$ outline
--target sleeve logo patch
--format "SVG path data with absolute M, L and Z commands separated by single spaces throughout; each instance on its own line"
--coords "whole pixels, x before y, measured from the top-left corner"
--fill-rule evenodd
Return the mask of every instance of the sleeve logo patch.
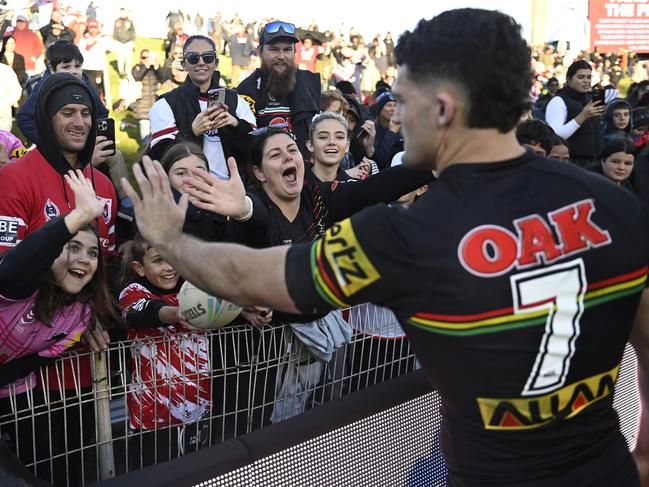
M 112 214 L 112 200 L 108 198 L 103 198 L 99 196 L 97 196 L 97 198 L 103 205 L 102 215 L 105 223 L 107 225 L 109 224 Z
M 0 245 L 11 246 L 16 246 L 19 242 L 19 228 L 25 225 L 24 221 L 19 218 L 7 216 L 0 216 Z
M 326 235 L 323 248 L 325 256 L 343 293 L 348 297 L 367 287 L 379 279 L 380 275 L 361 247 L 352 228 L 351 221 L 347 219 L 332 226 Z
M 48 221 L 57 217 L 60 215 L 60 211 L 56 204 L 54 203 L 48 198 L 45 204 L 43 209 L 45 218 Z

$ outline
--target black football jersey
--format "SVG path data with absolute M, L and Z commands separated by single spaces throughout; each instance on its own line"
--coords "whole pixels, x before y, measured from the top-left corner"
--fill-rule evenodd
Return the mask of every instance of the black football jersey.
M 442 399 L 441 443 L 451 486 L 512 485 L 564 486 L 589 485 L 638 485 L 637 474 L 612 407 L 614 389 L 624 348 L 647 276 L 649 257 L 649 233 L 646 214 L 634 195 L 601 177 L 566 163 L 551 161 L 528 153 L 514 160 L 483 164 L 456 164 L 447 168 L 427 193 L 408 209 L 377 205 L 332 226 L 321 240 L 289 249 L 285 273 L 290 296 L 303 312 L 314 313 L 369 301 L 392 309 L 410 338 L 420 362 Z

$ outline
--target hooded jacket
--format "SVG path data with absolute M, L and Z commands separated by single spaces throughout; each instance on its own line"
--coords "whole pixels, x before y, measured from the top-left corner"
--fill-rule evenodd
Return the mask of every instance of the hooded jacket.
M 104 257 L 114 252 L 115 238 L 114 225 L 117 208 L 115 189 L 108 178 L 90 164 L 96 138 L 96 107 L 89 88 L 82 81 L 67 73 L 53 74 L 43 81 L 37 101 L 36 114 L 36 127 L 40 136 L 37 148 L 18 159 L 0 168 L 0 179 L 3 189 L 0 193 L 0 252 L 16 246 L 24 237 L 55 217 L 66 214 L 75 207 L 74 195 L 62 176 L 72 169 L 64 156 L 57 141 L 51 121 L 47 116 L 46 103 L 62 87 L 73 85 L 86 92 L 91 100 L 92 119 L 85 147 L 78 153 L 78 161 L 86 177 L 92 181 L 98 198 L 104 203 L 104 211 L 97 223 Z
M 39 83 L 34 86 L 27 99 L 21 107 L 16 115 L 16 122 L 23 135 L 32 143 L 38 144 L 38 134 L 35 123 L 36 103 L 43 82 L 53 74 L 49 70 L 45 70 L 41 78 Z M 83 75 L 82 80 L 89 88 L 91 92 L 97 108 L 97 119 L 107 118 L 109 114 L 107 109 L 101 101 L 97 92 L 91 85 L 87 76 Z
M 605 116 L 602 134 L 604 146 L 614 139 L 629 137 L 628 138 L 632 137 L 631 131 L 633 126 L 633 112 L 631 106 L 627 101 L 620 99 L 615 99 L 608 104 Z M 629 111 L 629 122 L 627 126 L 624 130 L 619 130 L 614 126 L 613 119 L 613 111 L 620 108 L 627 108 Z

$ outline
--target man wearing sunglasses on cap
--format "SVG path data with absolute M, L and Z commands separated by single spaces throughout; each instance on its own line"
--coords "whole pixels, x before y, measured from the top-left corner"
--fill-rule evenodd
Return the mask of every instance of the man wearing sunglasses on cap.
M 295 26 L 289 22 L 275 21 L 265 25 L 260 35 L 259 50 L 262 65 L 238 86 L 237 92 L 248 101 L 256 117 L 257 126 L 262 127 L 284 122 L 288 123 L 297 140 L 298 146 L 304 158 L 310 156 L 306 144 L 311 119 L 318 113 L 321 87 L 319 74 L 299 69 L 295 62 L 295 45 L 298 41 Z
M 161 96 L 149 112 L 152 132 L 150 154 L 154 159 L 160 160 L 168 148 L 173 144 L 177 137 L 195 142 L 201 147 L 208 160 L 210 172 L 223 179 L 228 179 L 230 175 L 226 162 L 228 157 L 234 157 L 243 163 L 248 159 L 248 142 L 247 135 L 255 126 L 255 118 L 248 104 L 233 90 L 225 90 L 225 107 L 219 104 L 208 105 L 208 91 L 220 87 L 220 76 L 214 42 L 210 38 L 200 35 L 196 35 L 189 38 L 183 46 L 182 66 L 188 75 L 183 85 Z

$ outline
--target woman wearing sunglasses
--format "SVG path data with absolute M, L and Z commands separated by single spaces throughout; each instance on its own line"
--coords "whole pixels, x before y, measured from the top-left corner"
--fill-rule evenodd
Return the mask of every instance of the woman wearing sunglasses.
M 247 133 L 255 126 L 255 118 L 246 101 L 231 90 L 225 91 L 225 105 L 215 104 L 208 105 L 208 90 L 219 88 L 221 82 L 214 42 L 208 37 L 197 35 L 191 37 L 184 43 L 182 65 L 188 76 L 183 85 L 163 95 L 153 106 L 149 114 L 152 133 L 150 154 L 156 159 L 160 160 L 166 151 L 174 142 L 177 136 L 200 145 L 208 159 L 210 172 L 218 177 L 225 179 L 230 177 L 226 161 L 228 157 L 234 157 L 244 162 L 248 147 Z

